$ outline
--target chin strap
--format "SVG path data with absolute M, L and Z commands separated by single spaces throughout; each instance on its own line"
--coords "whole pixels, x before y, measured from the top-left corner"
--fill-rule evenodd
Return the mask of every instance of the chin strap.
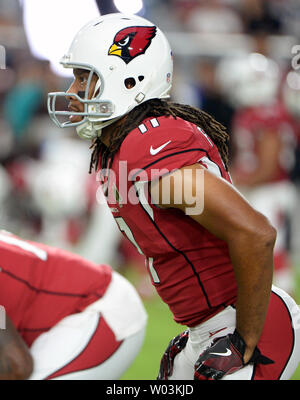
M 90 140 L 91 140 L 97 137 L 100 137 L 102 132 L 102 128 L 96 129 L 95 124 L 89 121 L 86 121 L 76 127 L 76 131 L 79 137 L 83 139 Z
M 86 140 L 91 140 L 101 136 L 102 132 L 102 129 L 112 124 L 121 118 L 123 116 L 120 116 L 106 121 L 96 122 L 86 121 L 76 127 L 76 131 L 79 137 Z

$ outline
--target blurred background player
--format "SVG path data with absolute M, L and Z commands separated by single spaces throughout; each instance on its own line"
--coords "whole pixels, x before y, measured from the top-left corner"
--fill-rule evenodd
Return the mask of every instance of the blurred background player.
M 280 89 L 282 77 L 282 73 L 277 63 L 261 54 L 257 53 L 252 53 L 244 56 L 232 57 L 221 61 L 218 70 L 218 76 L 222 86 L 223 92 L 227 94 L 236 110 L 232 126 L 232 149 L 231 174 L 234 183 L 241 191 L 254 207 L 268 217 L 278 232 L 274 252 L 274 283 L 290 293 L 294 293 L 295 286 L 295 275 L 290 253 L 290 223 L 296 210 L 297 196 L 295 186 L 291 179 L 291 172 L 295 165 L 295 153 L 297 141 L 296 125 L 280 99 Z
M 284 107 L 286 111 L 289 115 L 293 124 L 294 129 L 297 134 L 297 140 L 296 147 L 294 168 L 292 169 L 291 176 L 292 181 L 297 185 L 300 183 L 300 75 L 299 71 L 292 70 L 288 70 L 285 76 L 281 86 L 280 98 Z
M 104 380 L 119 379 L 135 359 L 143 344 L 147 316 L 139 296 L 131 284 L 107 265 L 97 265 L 74 254 L 38 243 L 24 240 L 5 231 L 0 231 L 0 305 L 4 306 L 7 317 L 5 329 L 0 329 L 0 380 L 13 379 L 48 380 L 56 379 L 71 380 Z

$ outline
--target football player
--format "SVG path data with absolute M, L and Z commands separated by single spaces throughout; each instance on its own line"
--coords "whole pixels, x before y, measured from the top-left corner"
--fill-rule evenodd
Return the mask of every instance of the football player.
M 158 379 L 289 379 L 296 368 L 300 358 L 300 334 L 297 324 L 300 312 L 293 299 L 280 289 L 272 287 L 273 265 L 273 249 L 277 233 L 262 214 L 253 209 L 232 185 L 228 171 L 227 134 L 224 127 L 207 114 L 196 108 L 167 101 L 172 83 L 173 66 L 171 49 L 165 36 L 158 27 L 143 18 L 118 14 L 108 14 L 88 23 L 76 36 L 62 62 L 65 67 L 74 69 L 74 80 L 67 92 L 50 93 L 48 100 L 49 114 L 59 127 L 74 126 L 81 137 L 94 140 L 91 167 L 95 167 L 102 178 L 102 187 L 115 220 L 121 231 L 145 257 L 147 269 L 157 292 L 173 313 L 175 321 L 188 327 L 183 333 L 171 341 L 162 358 Z M 57 110 L 56 102 L 63 97 L 69 100 L 69 110 Z
M 74 254 L 38 243 L 27 241 L 5 231 L 0 231 L 0 308 L 0 380 L 28 379 L 33 380 L 104 380 L 119 379 L 131 364 L 139 352 L 143 343 L 147 316 L 142 303 L 136 291 L 130 283 L 107 265 L 97 265 Z

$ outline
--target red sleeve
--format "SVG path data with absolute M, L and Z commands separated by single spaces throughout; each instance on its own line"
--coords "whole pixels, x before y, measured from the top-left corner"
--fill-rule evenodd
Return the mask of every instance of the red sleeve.
M 209 153 L 214 146 L 210 138 L 204 132 L 204 131 L 193 124 L 178 118 L 176 120 L 172 117 L 159 117 L 145 120 L 139 127 L 130 133 L 123 143 L 120 158 L 127 161 L 128 173 L 129 179 L 133 181 L 135 180 L 150 181 L 185 166 L 194 164 L 205 156 L 209 157 Z

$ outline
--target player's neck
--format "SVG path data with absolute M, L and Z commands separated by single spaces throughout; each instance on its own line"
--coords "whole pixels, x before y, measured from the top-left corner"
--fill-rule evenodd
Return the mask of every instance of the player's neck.
M 107 147 L 109 146 L 109 140 L 111 132 L 111 129 L 108 129 L 111 127 L 106 127 L 104 128 L 103 128 L 100 139 L 103 144 Z
M 112 124 L 104 128 L 103 127 L 102 133 L 100 139 L 103 144 L 108 147 L 109 147 L 110 142 L 110 138 L 114 136 L 116 133 L 116 128 L 123 123 L 127 116 L 124 116 L 124 117 Z

